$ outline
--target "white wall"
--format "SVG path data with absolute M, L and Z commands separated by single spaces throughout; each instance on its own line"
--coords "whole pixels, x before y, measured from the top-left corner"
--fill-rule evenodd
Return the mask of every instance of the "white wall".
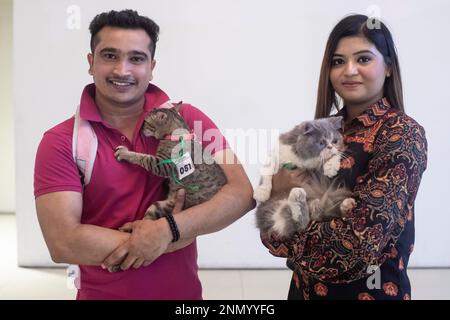
M 319 70 L 327 36 L 336 22 L 348 13 L 366 13 L 372 1 L 315 1 L 223 0 L 209 1 L 205 0 L 139 1 L 129 0 L 125 5 L 153 18 L 162 28 L 156 54 L 157 64 L 155 83 L 165 89 L 174 100 L 181 99 L 198 106 L 211 116 L 223 130 L 235 128 L 250 129 L 287 129 L 299 122 L 313 117 Z M 19 227 L 19 264 L 24 265 L 47 265 L 50 260 L 36 220 L 33 198 L 33 164 L 36 148 L 45 130 L 67 118 L 73 113 L 83 87 L 89 80 L 85 55 L 89 48 L 88 24 L 95 14 L 107 10 L 125 8 L 120 0 L 96 1 L 16 0 L 14 14 L 15 40 L 14 47 L 16 147 L 17 163 L 17 211 Z M 408 112 L 426 128 L 429 145 L 429 167 L 424 176 L 416 204 L 416 248 L 411 261 L 413 266 L 450 266 L 450 232 L 450 210 L 445 200 L 449 190 L 450 174 L 446 164 L 450 156 L 449 142 L 450 127 L 447 123 L 450 118 L 448 79 L 450 63 L 446 56 L 450 48 L 448 41 L 450 4 L 447 0 L 411 1 L 380 1 L 377 5 L 382 17 L 391 28 L 399 50 L 404 80 L 406 107 Z M 260 242 L 252 212 L 225 230 L 199 239 L 199 262 L 202 267 L 282 267 L 285 261 L 270 256 Z M 77 4 L 81 11 L 80 29 L 69 30 L 66 26 L 67 6 Z M 254 185 L 258 181 L 256 164 L 244 163 Z M 245 162 L 245 153 L 238 152 Z
M 15 190 L 14 167 L 14 128 L 13 105 L 12 80 L 13 82 L 12 72 L 13 68 L 12 63 L 12 0 L 0 0 L 0 213 L 11 212 L 15 212 Z

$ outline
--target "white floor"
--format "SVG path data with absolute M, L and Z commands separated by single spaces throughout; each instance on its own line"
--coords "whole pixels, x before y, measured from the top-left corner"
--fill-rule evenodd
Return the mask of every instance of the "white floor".
M 68 289 L 66 270 L 53 268 L 18 268 L 16 264 L 16 231 L 14 215 L 0 215 L 0 242 L 3 249 L 2 253 L 0 272 L 0 300 L 11 299 L 75 299 L 75 290 Z M 203 295 L 204 299 L 286 299 L 291 275 L 290 270 L 243 270 L 200 270 L 200 277 L 204 288 Z M 410 269 L 409 274 L 412 285 L 414 299 L 450 299 L 450 269 Z

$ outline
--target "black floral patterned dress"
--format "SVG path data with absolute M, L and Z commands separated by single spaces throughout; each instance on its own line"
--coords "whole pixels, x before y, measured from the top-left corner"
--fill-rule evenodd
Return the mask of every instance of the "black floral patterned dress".
M 347 217 L 334 219 L 327 222 L 311 222 L 306 231 L 295 234 L 290 240 L 281 240 L 274 237 L 267 238 L 262 234 L 262 242 L 274 256 L 287 257 L 287 265 L 294 271 L 289 292 L 288 299 L 411 299 L 411 288 L 407 273 L 408 259 L 414 247 L 414 202 L 422 176 L 427 164 L 427 143 L 424 130 L 417 122 L 399 110 L 392 108 L 385 97 L 371 106 L 344 128 L 344 140 L 347 146 L 346 155 L 341 162 L 341 168 L 338 175 L 354 193 L 357 205 Z M 344 107 L 338 114 L 346 117 L 346 111 Z

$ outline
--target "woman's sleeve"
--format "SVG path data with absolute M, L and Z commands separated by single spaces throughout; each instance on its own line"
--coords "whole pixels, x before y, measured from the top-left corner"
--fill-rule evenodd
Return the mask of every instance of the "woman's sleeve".
M 356 206 L 348 217 L 334 219 L 328 222 L 312 222 L 305 232 L 297 233 L 288 241 L 277 242 L 272 239 L 263 239 L 263 243 L 267 246 L 272 254 L 284 254 L 290 258 L 301 271 L 312 277 L 328 282 L 350 282 L 368 275 L 368 266 L 380 265 L 399 238 L 407 222 L 412 219 L 415 199 L 421 179 L 427 163 L 427 144 L 424 129 L 411 119 L 401 115 L 387 120 L 378 133 L 375 143 L 373 157 L 368 164 L 368 173 L 357 178 L 354 190 Z
M 294 241 L 291 239 L 282 239 L 278 237 L 274 234 L 270 234 L 260 233 L 260 237 L 262 242 L 266 248 L 268 248 L 270 253 L 275 256 L 278 257 L 286 258 L 292 255 L 292 246 Z

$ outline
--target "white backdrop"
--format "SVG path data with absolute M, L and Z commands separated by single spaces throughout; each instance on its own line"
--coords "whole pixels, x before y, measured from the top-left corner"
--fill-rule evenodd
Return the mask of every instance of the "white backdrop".
M 448 40 L 450 3 L 446 0 L 404 1 L 371 1 L 317 1 L 221 0 L 156 0 L 148 1 L 128 0 L 125 5 L 155 20 L 162 28 L 156 52 L 157 63 L 154 82 L 168 92 L 172 99 L 193 103 L 211 116 L 223 131 L 227 129 L 287 129 L 299 122 L 313 117 L 320 64 L 327 37 L 335 23 L 349 13 L 377 14 L 390 26 L 396 42 L 402 68 L 407 112 L 426 128 L 429 147 L 429 166 L 424 176 L 416 204 L 416 245 L 411 261 L 412 266 L 450 266 L 450 210 L 447 204 L 450 176 L 446 163 L 450 157 L 449 141 L 450 95 L 449 85 L 450 61 L 447 57 L 450 47 Z M 40 266 L 52 264 L 43 240 L 36 217 L 33 194 L 33 168 L 36 149 L 44 131 L 71 116 L 85 84 L 91 81 L 87 73 L 86 55 L 89 49 L 88 24 L 98 12 L 125 8 L 121 0 L 96 1 L 14 0 L 14 76 L 16 163 L 16 180 L 19 262 L 23 266 Z M 201 267 L 284 267 L 284 261 L 270 255 L 260 242 L 252 212 L 225 230 L 199 238 L 199 262 Z M 248 164 L 249 153 L 237 150 L 253 183 L 258 181 L 258 164 Z M 75 11 L 67 9 L 75 4 Z

